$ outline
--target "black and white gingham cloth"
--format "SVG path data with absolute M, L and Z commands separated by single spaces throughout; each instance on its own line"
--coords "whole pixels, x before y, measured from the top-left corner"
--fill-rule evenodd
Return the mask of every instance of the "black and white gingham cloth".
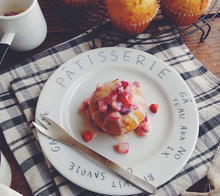
M 34 135 L 32 122 L 34 118 L 37 100 L 43 86 L 52 73 L 61 65 L 73 57 L 92 48 L 92 42 L 85 33 L 75 38 L 57 46 L 51 48 L 26 60 L 12 68 L 1 73 L 0 78 L 0 129 L 3 133 L 9 146 L 22 170 L 27 180 L 34 195 L 45 196 L 52 195 L 73 196 L 71 195 L 90 196 L 97 196 L 98 194 L 90 192 L 79 187 L 68 181 L 53 168 L 50 164 L 46 162 L 40 148 L 39 144 Z M 164 43 L 145 45 L 134 45 L 133 48 L 144 51 L 156 56 L 167 63 L 180 74 L 190 88 L 195 98 L 199 112 L 200 124 L 198 141 L 195 149 L 190 159 L 183 169 L 170 181 L 161 186 L 155 196 L 173 196 L 178 195 L 202 178 L 207 175 L 207 171 L 214 156 L 218 145 L 220 141 L 220 80 L 208 71 L 190 52 L 181 39 L 178 39 Z M 100 47 L 100 40 L 96 39 L 96 47 Z M 123 43 L 118 47 L 127 47 Z

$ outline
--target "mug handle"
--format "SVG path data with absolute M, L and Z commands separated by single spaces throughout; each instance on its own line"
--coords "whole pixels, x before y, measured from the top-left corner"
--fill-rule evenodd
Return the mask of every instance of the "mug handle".
M 9 47 L 11 44 L 15 36 L 15 34 L 13 33 L 5 33 L 2 38 L 0 42 L 0 66 L 4 58 L 7 51 L 8 51 Z

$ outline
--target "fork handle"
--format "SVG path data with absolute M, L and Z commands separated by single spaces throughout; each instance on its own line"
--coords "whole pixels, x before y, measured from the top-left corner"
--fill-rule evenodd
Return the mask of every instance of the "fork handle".
M 109 168 L 128 181 L 146 192 L 151 193 L 156 193 L 157 189 L 154 185 L 149 182 L 126 170 L 117 164 L 103 156 L 99 154 L 93 150 L 82 144 L 73 138 L 64 130 L 60 127 L 56 123 L 57 129 L 51 130 L 43 128 L 39 125 L 34 122 L 33 123 L 38 130 L 42 133 L 48 137 L 56 140 L 80 150 L 105 166 Z
M 155 186 L 145 180 L 123 168 L 119 165 L 110 160 L 87 147 L 82 144 L 74 139 L 73 140 L 69 139 L 71 140 L 67 143 L 64 141 L 60 141 L 66 144 L 76 148 L 80 150 L 105 166 L 109 168 L 125 179 L 131 183 L 135 185 L 146 192 L 151 193 L 156 193 L 157 190 Z

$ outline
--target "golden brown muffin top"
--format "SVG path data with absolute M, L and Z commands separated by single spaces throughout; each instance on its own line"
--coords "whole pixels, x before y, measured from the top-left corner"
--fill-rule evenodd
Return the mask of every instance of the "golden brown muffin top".
M 124 22 L 137 23 L 145 21 L 152 18 L 156 13 L 157 4 L 156 0 L 107 0 L 107 8 L 108 14 L 112 17 L 116 19 Z
M 97 125 L 103 130 L 108 133 L 115 135 L 122 135 L 133 130 L 145 119 L 147 106 L 145 98 L 140 89 L 140 85 L 138 88 L 135 84 L 128 83 L 130 82 L 117 80 L 106 82 L 102 84 L 98 84 L 96 89 L 93 93 L 90 99 L 89 104 L 89 110 L 91 114 L 92 118 L 96 125 Z
M 161 0 L 161 2 L 168 5 L 170 9 L 172 9 L 176 11 L 179 11 L 183 13 L 201 13 L 206 9 L 208 5 L 210 0 Z

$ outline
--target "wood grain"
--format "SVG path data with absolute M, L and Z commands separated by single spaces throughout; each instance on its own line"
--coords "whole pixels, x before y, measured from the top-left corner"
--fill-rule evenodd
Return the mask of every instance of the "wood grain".
M 211 31 L 203 43 L 197 42 L 201 35 L 201 33 L 202 32 L 198 31 L 191 35 L 184 37 L 183 40 L 193 55 L 210 71 L 215 75 L 220 78 L 220 18 L 214 18 L 210 23 L 211 27 Z

